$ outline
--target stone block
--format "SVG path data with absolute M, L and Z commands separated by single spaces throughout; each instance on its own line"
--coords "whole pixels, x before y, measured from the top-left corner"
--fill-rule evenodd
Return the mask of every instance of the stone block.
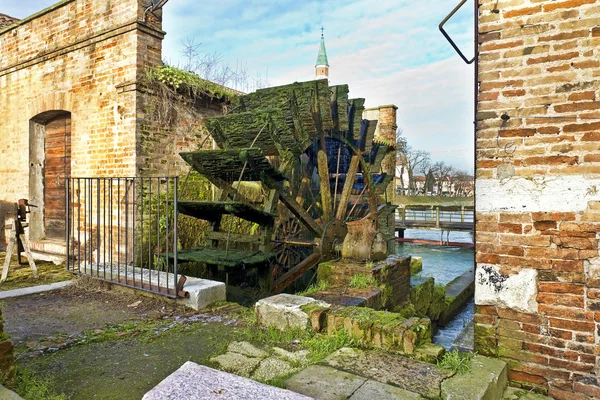
M 422 271 L 423 265 L 422 257 L 411 257 L 411 261 L 410 265 L 411 275 L 414 275 Z
M 309 400 L 309 397 L 283 389 L 270 386 L 245 378 L 197 364 L 189 361 L 162 381 L 150 391 L 144 395 L 143 400 L 197 399 L 252 399 L 275 400 Z
M 198 278 L 188 277 L 184 285 L 183 290 L 188 292 L 189 297 L 184 299 L 184 304 L 196 310 L 202 309 L 216 302 L 226 300 L 226 288 L 225 283 Z
M 477 355 L 471 361 L 471 371 L 463 375 L 458 374 L 446 380 L 441 384 L 442 394 L 442 398 L 449 400 L 501 400 L 508 381 L 506 363 L 500 360 Z
M 330 304 L 307 297 L 285 294 L 280 294 L 259 300 L 255 305 L 255 310 L 258 322 L 264 326 L 272 326 L 282 330 L 293 328 L 304 329 L 310 326 L 310 319 L 309 315 L 305 310 L 310 311 L 311 307 L 328 308 Z
M 434 364 L 442 357 L 446 350 L 443 346 L 431 343 L 427 343 L 422 345 L 415 349 L 414 357 L 418 360 Z

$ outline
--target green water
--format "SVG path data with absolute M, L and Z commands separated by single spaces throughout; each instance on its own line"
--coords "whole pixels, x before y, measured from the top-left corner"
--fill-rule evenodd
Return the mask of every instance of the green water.
M 470 248 L 424 245 L 405 243 L 398 243 L 396 249 L 397 254 L 406 256 L 423 257 L 423 270 L 410 281 L 414 285 L 420 283 L 429 277 L 434 277 L 436 284 L 446 284 L 467 271 L 474 268 L 474 249 Z M 433 342 L 450 348 L 464 327 L 473 319 L 474 307 L 474 302 L 470 301 L 458 315 L 446 326 L 438 329 L 433 338 Z M 433 240 L 440 240 L 440 232 L 431 230 L 407 230 L 404 238 L 413 238 Z M 450 232 L 449 241 L 472 243 L 471 233 L 466 232 Z M 446 233 L 443 237 L 446 241 Z

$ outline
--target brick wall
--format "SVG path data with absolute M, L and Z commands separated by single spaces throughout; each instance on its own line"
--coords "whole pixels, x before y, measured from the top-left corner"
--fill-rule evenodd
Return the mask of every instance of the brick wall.
M 147 22 L 142 21 L 144 8 L 141 0 L 64 0 L 0 32 L 0 113 L 3 119 L 0 129 L 2 140 L 0 151 L 0 201 L 13 202 L 20 198 L 33 198 L 29 177 L 32 168 L 29 149 L 34 147 L 30 135 L 31 120 L 43 124 L 45 112 L 59 110 L 71 112 L 71 176 L 136 176 L 136 139 L 138 104 L 143 94 L 136 89 L 136 80 L 145 67 L 160 64 L 162 32 L 160 21 L 151 16 Z
M 600 34 L 600 4 L 595 0 L 479 0 L 479 94 L 477 119 L 476 250 L 476 350 L 483 354 L 496 355 L 509 362 L 509 378 L 513 383 L 536 388 L 558 399 L 583 399 L 600 398 L 600 389 L 597 378 L 600 371 L 600 260 L 598 246 L 600 227 L 600 98 L 600 65 L 599 56 Z M 503 125 L 501 115 L 505 113 L 511 117 Z

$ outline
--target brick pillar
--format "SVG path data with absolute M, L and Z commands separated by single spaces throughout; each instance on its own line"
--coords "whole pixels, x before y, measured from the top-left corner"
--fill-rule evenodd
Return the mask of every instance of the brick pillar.
M 379 106 L 379 133 L 378 137 L 389 143 L 396 143 L 396 132 L 397 128 L 396 119 L 396 113 L 397 107 L 394 105 Z M 396 178 L 395 180 L 396 160 L 396 155 L 395 152 L 386 156 L 382 162 L 382 171 L 394 177 L 392 181 L 387 188 L 386 192 L 388 201 L 394 203 L 395 198 Z
M 585 399 L 600 398 L 600 351 L 600 263 L 598 238 L 600 231 L 600 113 L 600 63 L 597 56 L 600 43 L 599 6 L 597 0 L 514 1 L 479 0 L 479 92 L 477 122 L 476 207 L 476 287 L 475 344 L 479 354 L 498 356 L 508 362 L 510 383 L 546 392 L 555 399 Z

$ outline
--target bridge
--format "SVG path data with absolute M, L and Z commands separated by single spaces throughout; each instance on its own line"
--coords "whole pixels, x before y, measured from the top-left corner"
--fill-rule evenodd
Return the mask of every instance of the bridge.
M 395 229 L 401 239 L 404 235 L 404 230 L 409 229 L 426 229 L 446 231 L 473 231 L 474 227 L 474 206 L 444 206 L 434 205 L 430 206 L 424 205 L 406 205 L 398 207 L 395 224 Z

